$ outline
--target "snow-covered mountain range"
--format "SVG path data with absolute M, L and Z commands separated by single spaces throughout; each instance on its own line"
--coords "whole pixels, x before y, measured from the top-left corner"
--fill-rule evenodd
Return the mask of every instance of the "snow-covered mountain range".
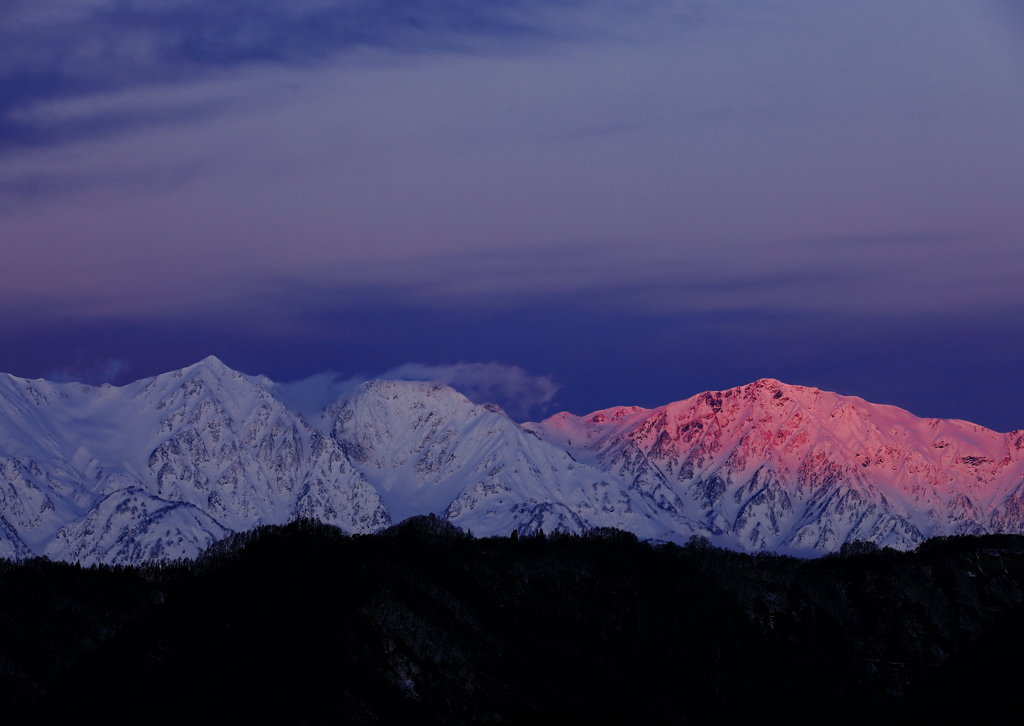
M 731 548 L 821 555 L 857 538 L 908 549 L 931 535 L 1024 531 L 1024 431 L 1000 434 L 963 421 L 920 419 L 901 409 L 767 379 L 727 391 L 706 393 L 656 409 L 612 408 L 582 417 L 562 413 L 539 423 L 517 424 L 494 405 L 476 405 L 449 387 L 425 382 L 369 381 L 328 405 L 318 421 L 308 421 L 275 398 L 275 385 L 265 377 L 243 375 L 210 357 L 193 366 L 118 388 L 22 379 L 0 373 L 0 557 L 18 558 L 41 554 L 68 561 L 124 563 L 193 556 L 230 532 L 310 516 L 359 534 L 373 532 L 414 514 L 435 513 L 480 536 L 614 526 L 646 538 L 684 542 L 696 533 Z

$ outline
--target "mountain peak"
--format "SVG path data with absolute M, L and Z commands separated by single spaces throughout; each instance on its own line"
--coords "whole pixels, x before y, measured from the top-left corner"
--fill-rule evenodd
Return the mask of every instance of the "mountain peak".
M 210 370 L 217 374 L 222 376 L 228 374 L 237 372 L 225 365 L 217 356 L 210 355 L 185 369 L 197 369 L 202 368 Z
M 708 408 L 717 413 L 724 411 L 738 412 L 748 406 L 769 410 L 788 409 L 795 405 L 799 407 L 814 407 L 820 405 L 823 400 L 835 399 L 836 403 L 847 398 L 836 394 L 822 391 L 816 388 L 784 383 L 774 378 L 763 378 L 749 384 L 719 391 L 706 391 L 683 401 L 678 401 L 663 407 L 675 410 L 681 407 L 699 406 Z
M 398 407 L 416 401 L 416 406 L 421 407 L 428 402 L 448 408 L 469 408 L 475 405 L 462 394 L 441 382 L 415 381 L 396 379 L 374 379 L 362 383 L 343 395 L 328 407 L 328 411 L 341 409 L 346 406 L 361 405 L 361 402 L 375 399 L 380 401 L 389 408 Z
M 822 392 L 818 388 L 786 383 L 773 378 L 762 378 L 752 383 L 737 387 L 729 390 L 743 393 L 752 396 L 767 398 L 778 399 L 785 396 L 794 397 L 810 395 L 817 398 Z

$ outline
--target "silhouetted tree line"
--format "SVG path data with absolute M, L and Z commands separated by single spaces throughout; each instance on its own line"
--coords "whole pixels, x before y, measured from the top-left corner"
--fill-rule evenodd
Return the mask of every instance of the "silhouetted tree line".
M 82 567 L 40 559 L 0 563 L 0 705 L 8 721 L 78 722 L 91 713 L 108 723 L 227 719 L 304 723 L 515 723 L 555 718 L 568 722 L 724 722 L 784 716 L 796 723 L 862 715 L 876 722 L 976 712 L 981 698 L 988 710 L 1017 696 L 1024 575 L 1024 536 L 936 537 L 909 554 L 862 543 L 845 544 L 837 554 L 815 560 L 721 550 L 696 536 L 685 546 L 641 542 L 632 534 L 602 527 L 581 536 L 559 533 L 478 539 L 433 516 L 409 519 L 376 536 L 353 536 L 309 519 L 232 535 L 195 560 L 138 567 Z

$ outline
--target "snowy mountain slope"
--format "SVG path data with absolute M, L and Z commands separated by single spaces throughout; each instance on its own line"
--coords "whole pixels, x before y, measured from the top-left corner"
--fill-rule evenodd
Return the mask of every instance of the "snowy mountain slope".
M 154 497 L 136 487 L 112 492 L 90 510 L 83 519 L 75 521 L 62 528 L 47 546 L 44 553 L 52 559 L 90 563 L 133 563 L 185 557 L 194 558 L 212 544 L 232 532 L 193 505 L 181 502 L 172 502 Z
M 494 405 L 478 406 L 445 385 L 418 382 L 369 381 L 327 406 L 317 429 L 274 397 L 275 386 L 264 377 L 243 375 L 210 358 L 187 368 L 119 387 L 31 381 L 0 374 L 0 557 L 20 558 L 36 554 L 83 562 L 125 563 L 193 556 L 229 532 L 311 516 L 353 532 L 373 532 L 414 514 L 437 513 L 480 536 L 559 529 L 577 532 L 604 525 L 632 531 L 640 537 L 684 542 L 695 533 L 736 549 L 821 554 L 857 538 L 908 549 L 930 535 L 1024 531 L 1024 431 L 1001 434 L 961 421 L 916 418 L 901 409 L 767 379 L 727 391 L 705 393 L 652 410 L 623 406 L 580 417 L 562 413 L 539 423 L 518 425 Z
M 0 374 L 0 507 L 11 538 L 22 548 L 37 553 L 67 521 L 83 516 L 98 500 L 87 483 L 94 479 L 83 471 L 90 466 L 88 453 L 77 445 L 75 436 L 68 435 L 66 421 L 86 395 L 77 384 L 53 384 L 46 381 L 30 381 Z M 107 394 L 107 388 L 91 389 L 97 402 Z
M 158 436 L 140 449 L 149 452 L 146 468 L 149 493 L 167 500 L 189 502 L 233 530 L 245 530 L 261 524 L 286 522 L 299 511 L 318 511 L 329 522 L 355 532 L 369 532 L 391 523 L 376 492 L 352 467 L 334 442 L 288 410 L 269 393 L 270 381 L 261 377 L 249 377 L 229 369 L 215 359 L 208 359 L 195 366 L 155 378 L 135 398 L 145 411 L 160 414 Z
M 328 408 L 326 415 L 333 420 L 333 436 L 358 469 L 377 487 L 396 521 L 415 514 L 438 513 L 479 536 L 506 535 L 514 528 L 527 535 L 539 529 L 580 532 L 600 525 L 632 530 L 645 537 L 675 538 L 678 533 L 692 534 L 690 523 L 682 520 L 667 523 L 617 479 L 573 460 L 567 453 L 528 434 L 496 407 L 475 405 L 454 390 L 439 384 L 399 381 L 370 381 Z
M 372 532 L 390 523 L 387 511 L 374 489 L 350 465 L 335 443 L 277 402 L 268 392 L 269 380 L 233 372 L 213 357 L 192 366 L 120 388 L 51 383 L 0 376 L 0 509 L 19 543 L 28 551 L 84 561 L 135 561 L 140 558 L 190 556 L 223 534 L 265 523 L 282 523 L 310 512 L 349 531 Z M 119 492 L 131 492 L 132 506 L 126 508 Z
M 967 422 L 918 418 L 896 407 L 870 404 L 860 399 L 764 379 L 752 384 L 722 392 L 709 392 L 655 409 L 616 408 L 578 417 L 563 413 L 524 428 L 571 453 L 574 457 L 644 487 L 676 496 L 684 515 L 706 524 L 717 542 L 746 550 L 769 550 L 813 553 L 837 549 L 843 542 L 861 538 L 906 549 L 934 535 L 1024 530 L 1024 431 L 1000 434 Z

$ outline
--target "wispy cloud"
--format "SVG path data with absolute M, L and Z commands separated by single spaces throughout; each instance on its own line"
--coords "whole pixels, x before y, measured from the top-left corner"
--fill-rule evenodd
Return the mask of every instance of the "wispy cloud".
M 114 382 L 120 374 L 128 370 L 128 366 L 125 361 L 118 359 L 110 359 L 105 361 L 83 366 L 78 365 L 70 367 L 54 370 L 43 376 L 45 379 L 57 382 L 77 382 L 95 385 Z
M 453 387 L 476 404 L 497 403 L 514 418 L 526 419 L 535 408 L 543 412 L 545 406 L 551 402 L 559 387 L 550 376 L 532 375 L 520 367 L 491 362 L 487 363 L 459 363 L 451 365 L 404 364 L 377 377 L 386 380 L 404 380 L 437 381 Z
M 147 85 L 198 81 L 220 71 L 255 65 L 311 66 L 359 49 L 376 49 L 404 55 L 432 52 L 476 52 L 503 43 L 517 45 L 585 33 L 583 17 L 603 0 L 204 0 L 91 0 L 12 0 L 0 6 L 0 148 L 44 145 L 157 121 L 145 112 L 96 115 L 70 119 L 46 110 L 47 103 Z M 630 13 L 642 12 L 656 0 L 635 4 Z
M 333 371 L 319 373 L 302 380 L 276 384 L 275 395 L 288 407 L 299 412 L 310 422 L 317 421 L 326 405 L 368 380 L 434 381 L 450 386 L 477 404 L 493 403 L 499 405 L 515 419 L 524 420 L 536 413 L 543 414 L 560 387 L 550 376 L 533 375 L 519 367 L 494 362 L 486 363 L 460 363 L 446 365 L 404 364 L 378 375 L 345 377 Z

